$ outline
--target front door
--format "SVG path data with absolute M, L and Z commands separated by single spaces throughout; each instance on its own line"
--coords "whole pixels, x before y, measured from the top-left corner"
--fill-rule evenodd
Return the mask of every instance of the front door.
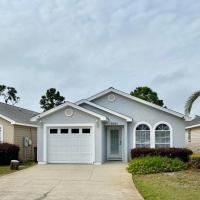
M 122 160 L 122 133 L 121 129 L 117 127 L 118 128 L 115 128 L 109 127 L 107 132 L 107 159 L 110 160 Z

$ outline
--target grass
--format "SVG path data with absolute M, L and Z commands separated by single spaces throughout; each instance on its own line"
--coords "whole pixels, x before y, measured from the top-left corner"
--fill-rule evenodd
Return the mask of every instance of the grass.
M 9 165 L 5 165 L 7 166 L 0 166 L 0 176 L 3 175 L 11 173 L 18 171 L 18 170 L 11 170 Z M 25 169 L 34 165 L 35 165 L 35 163 L 31 161 L 26 161 L 28 162 L 21 163 L 19 167 L 19 170 L 21 170 Z
M 144 198 L 146 200 L 200 200 L 200 170 L 195 169 L 191 169 L 189 170 L 184 171 L 169 173 L 163 173 L 144 175 L 133 175 L 133 180 L 137 188 Z

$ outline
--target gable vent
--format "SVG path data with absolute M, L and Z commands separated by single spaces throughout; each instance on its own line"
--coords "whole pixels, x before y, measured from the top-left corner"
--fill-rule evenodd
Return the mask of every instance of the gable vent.
M 114 94 L 110 94 L 108 97 L 108 101 L 113 102 L 117 99 L 116 98 Z

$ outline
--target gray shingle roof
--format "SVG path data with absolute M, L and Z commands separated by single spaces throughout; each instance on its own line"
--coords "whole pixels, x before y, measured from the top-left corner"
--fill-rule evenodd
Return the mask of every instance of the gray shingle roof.
M 0 115 L 2 115 L 16 122 L 16 123 L 29 124 L 35 125 L 37 124 L 29 120 L 32 118 L 32 117 L 38 115 L 39 113 L 29 110 L 15 106 L 10 105 L 5 103 L 0 102 Z
M 200 123 L 200 116 L 196 116 L 193 120 L 189 121 L 186 122 L 186 127 L 197 125 L 199 125 Z

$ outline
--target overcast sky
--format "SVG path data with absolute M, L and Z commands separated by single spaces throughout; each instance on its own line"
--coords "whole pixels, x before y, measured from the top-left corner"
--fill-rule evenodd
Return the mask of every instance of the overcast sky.
M 16 88 L 21 99 L 19 106 L 40 111 L 39 100 L 48 88 L 55 86 L 67 100 L 74 101 L 87 97 L 112 86 L 128 93 L 136 87 L 146 85 L 155 90 L 169 108 L 183 112 L 186 99 L 196 90 L 200 90 L 200 0 L 194 0 L 122 0 L 35 0 L 31 1 L 23 0 L 0 0 L 0 84 L 5 84 Z M 200 101 L 193 107 L 193 113 L 200 114 Z

